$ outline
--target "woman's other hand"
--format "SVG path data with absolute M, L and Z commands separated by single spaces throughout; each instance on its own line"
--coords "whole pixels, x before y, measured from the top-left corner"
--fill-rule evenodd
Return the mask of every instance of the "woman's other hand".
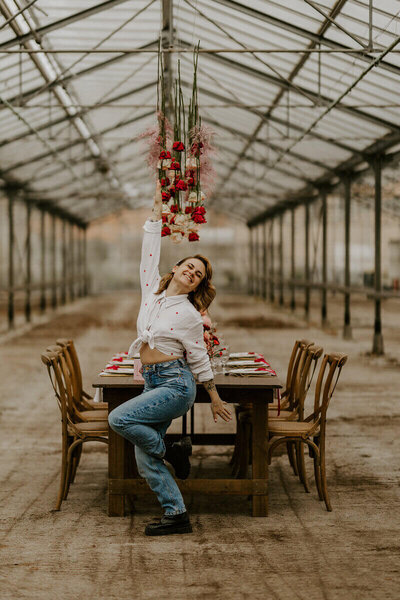
M 227 407 L 227 402 L 222 401 L 220 397 L 216 397 L 218 398 L 213 399 L 211 403 L 211 409 L 213 416 L 214 422 L 218 422 L 217 421 L 218 416 L 225 421 L 229 422 L 232 418 L 230 410 Z

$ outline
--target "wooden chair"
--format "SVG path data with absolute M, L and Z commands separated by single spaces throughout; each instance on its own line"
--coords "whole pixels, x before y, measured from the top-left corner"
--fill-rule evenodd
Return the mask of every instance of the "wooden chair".
M 86 403 L 82 403 L 82 398 L 80 394 L 80 390 L 77 384 L 77 380 L 75 370 L 68 351 L 66 347 L 56 345 L 47 347 L 46 351 L 56 353 L 61 353 L 63 356 L 63 366 L 65 370 L 64 377 L 65 384 L 68 388 L 68 393 L 71 399 L 72 408 L 77 422 L 84 422 L 103 421 L 108 419 L 108 410 L 102 409 L 88 409 Z
M 82 373 L 78 356 L 75 345 L 72 339 L 57 339 L 56 344 L 61 347 L 64 348 L 68 355 L 68 359 L 72 366 L 74 391 L 77 401 L 81 406 L 81 410 L 107 410 L 108 407 L 107 403 L 101 402 L 95 402 L 92 397 L 83 389 L 82 377 Z
M 293 347 L 288 366 L 287 372 L 285 389 L 281 393 L 281 400 L 273 403 L 269 405 L 269 411 L 285 410 L 287 408 L 292 406 L 292 397 L 294 390 L 294 384 L 301 356 L 302 350 L 313 343 L 307 340 L 296 340 Z M 244 437 L 240 419 L 240 414 L 245 411 L 251 411 L 251 404 L 245 404 L 235 405 L 236 427 L 235 445 L 231 461 L 233 475 L 238 477 L 239 473 L 243 471 L 243 467 L 244 457 L 241 452 L 244 442 Z
M 288 396 L 288 409 L 281 411 L 279 417 L 276 410 L 269 411 L 268 416 L 268 421 L 281 420 L 287 420 L 292 421 L 302 419 L 304 403 L 317 363 L 323 352 L 323 348 L 316 346 L 308 345 L 300 343 L 300 351 L 296 356 L 296 361 L 294 379 L 291 383 L 290 393 Z M 239 416 L 239 429 L 241 433 L 241 454 L 240 467 L 237 473 L 238 478 L 246 477 L 250 456 L 252 425 L 252 411 L 243 411 Z M 304 477 L 305 470 L 301 447 L 296 448 L 296 445 L 287 443 L 287 448 L 289 461 L 295 473 L 306 487 L 307 483 Z
M 270 439 L 267 452 L 268 460 L 270 464 L 273 451 L 280 444 L 290 442 L 308 446 L 310 455 L 314 463 L 314 473 L 319 499 L 324 501 L 328 511 L 332 510 L 327 488 L 325 457 L 326 431 L 326 420 L 327 410 L 339 378 L 342 369 L 347 360 L 348 356 L 344 354 L 332 353 L 324 356 L 319 372 L 315 390 L 314 403 L 314 411 L 306 418 L 298 421 L 278 420 L 271 422 L 269 429 Z
M 55 393 L 61 414 L 62 432 L 62 458 L 60 484 L 55 510 L 60 510 L 62 501 L 67 499 L 70 486 L 74 479 L 80 458 L 83 444 L 92 441 L 108 443 L 108 421 L 85 422 L 76 422 L 73 407 L 73 400 L 70 395 L 69 388 L 65 380 L 67 369 L 64 357 L 60 347 L 60 352 L 46 352 L 41 355 L 41 360 L 47 369 L 51 383 Z

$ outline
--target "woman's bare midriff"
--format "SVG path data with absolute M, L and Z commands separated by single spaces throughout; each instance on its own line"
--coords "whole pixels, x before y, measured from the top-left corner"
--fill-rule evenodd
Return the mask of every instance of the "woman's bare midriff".
M 178 359 L 180 357 L 172 355 L 167 355 L 154 348 L 155 349 L 151 349 L 147 343 L 143 343 L 140 349 L 140 358 L 142 364 L 152 364 L 164 362 Z

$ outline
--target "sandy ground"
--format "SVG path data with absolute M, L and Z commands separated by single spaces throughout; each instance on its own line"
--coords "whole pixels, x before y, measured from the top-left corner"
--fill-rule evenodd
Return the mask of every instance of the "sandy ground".
M 40 353 L 59 336 L 74 337 L 82 362 L 86 390 L 90 390 L 90 381 L 114 351 L 125 349 L 133 337 L 138 298 L 133 292 L 82 299 L 56 313 L 21 336 L 4 337 L 0 343 L 1 435 L 0 471 L 1 523 L 0 600 L 92 599 L 230 599 L 252 598 L 284 600 L 399 599 L 400 593 L 399 453 L 400 324 L 396 305 L 385 304 L 385 343 L 390 357 L 375 359 L 365 354 L 371 347 L 371 305 L 361 300 L 353 306 L 354 341 L 343 341 L 340 336 L 341 304 L 331 308 L 330 318 L 336 317 L 336 325 L 323 332 L 318 326 L 319 316 L 316 308 L 308 325 L 301 318 L 301 309 L 295 316 L 244 296 L 221 296 L 211 312 L 232 351 L 252 349 L 262 351 L 283 378 L 294 338 L 307 336 L 330 350 L 346 351 L 350 355 L 329 411 L 328 436 L 328 480 L 334 512 L 328 513 L 317 498 L 314 483 L 307 495 L 291 472 L 284 456 L 275 457 L 270 470 L 270 514 L 268 518 L 251 518 L 249 499 L 198 495 L 186 497 L 194 528 L 193 535 L 150 538 L 143 536 L 144 525 L 160 513 L 155 497 L 138 499 L 135 512 L 123 518 L 109 518 L 106 513 L 107 454 L 103 445 L 86 446 L 76 480 L 60 513 L 52 512 L 58 488 L 60 460 L 60 427 L 58 411 L 46 373 L 40 362 Z M 195 448 L 191 477 L 228 473 L 229 448 Z M 213 424 L 208 406 L 199 406 L 197 424 L 198 430 L 234 429 L 234 424 Z M 307 465 L 312 480 L 312 464 Z

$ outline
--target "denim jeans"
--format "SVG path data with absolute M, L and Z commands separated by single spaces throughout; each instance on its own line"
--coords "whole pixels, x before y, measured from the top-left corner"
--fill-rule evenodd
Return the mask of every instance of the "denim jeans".
M 112 411 L 109 415 L 109 424 L 112 429 L 135 445 L 135 455 L 139 474 L 145 478 L 150 487 L 155 493 L 166 514 L 180 514 L 186 511 L 182 496 L 174 479 L 163 460 L 165 452 L 164 436 L 173 419 L 183 416 L 193 405 L 196 395 L 196 384 L 193 376 L 185 360 L 178 359 L 170 361 L 148 365 L 143 365 L 144 390 L 142 394 L 127 401 Z

